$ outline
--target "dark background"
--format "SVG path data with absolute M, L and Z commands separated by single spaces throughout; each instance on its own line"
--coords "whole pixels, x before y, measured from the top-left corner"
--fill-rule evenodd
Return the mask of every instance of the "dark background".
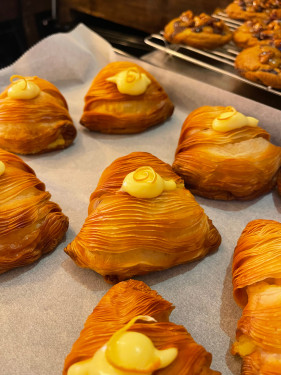
M 144 37 L 154 32 L 159 32 L 170 20 L 186 10 L 191 9 L 196 13 L 206 12 L 211 13 L 218 7 L 223 8 L 230 2 L 225 0 L 121 0 L 0 0 L 0 69 L 13 62 L 29 48 L 43 38 L 53 33 L 69 31 L 79 23 L 82 22 L 105 38 L 116 48 L 138 57 L 150 51 L 150 47 L 144 44 Z

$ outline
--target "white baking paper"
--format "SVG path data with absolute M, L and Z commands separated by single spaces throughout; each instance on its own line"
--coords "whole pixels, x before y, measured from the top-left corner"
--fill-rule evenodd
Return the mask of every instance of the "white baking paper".
M 172 164 L 182 124 L 188 113 L 202 105 L 232 105 L 242 112 L 260 118 L 260 124 L 271 133 L 273 142 L 281 146 L 280 125 L 280 111 L 172 72 L 161 69 L 138 60 L 134 60 L 155 76 L 168 93 L 176 107 L 172 118 L 163 124 L 136 135 L 108 135 L 90 132 L 78 124 L 83 110 L 83 99 L 93 78 L 101 68 L 114 59 L 126 59 L 114 54 L 110 45 L 84 25 L 80 25 L 70 33 L 50 36 L 31 49 L 14 64 L 0 72 L 1 89 L 9 84 L 11 74 L 36 75 L 51 81 L 61 90 L 68 103 L 70 112 L 78 131 L 74 144 L 66 150 L 35 156 L 22 157 L 35 171 L 52 195 L 52 200 L 58 203 L 70 220 L 70 226 L 64 241 L 55 251 L 30 266 L 13 270 L 0 276 L 0 327 L 0 373 L 4 375 L 56 375 L 61 374 L 65 358 L 79 334 L 87 317 L 110 287 L 101 276 L 93 271 L 79 268 L 62 250 L 73 239 L 80 229 L 86 217 L 90 194 L 95 188 L 102 172 L 114 159 L 134 151 L 145 151 L 150 152 L 164 161 Z M 196 198 L 221 234 L 222 244 L 217 252 L 199 261 L 137 278 L 143 281 L 176 306 L 170 320 L 185 326 L 197 342 L 213 354 L 212 369 L 221 371 L 223 375 L 240 375 L 241 360 L 231 355 L 229 350 L 235 337 L 235 328 L 242 311 L 235 304 L 232 297 L 231 270 L 232 254 L 238 238 L 248 222 L 258 218 L 280 220 L 281 200 L 274 192 L 253 201 L 245 202 L 227 202 Z

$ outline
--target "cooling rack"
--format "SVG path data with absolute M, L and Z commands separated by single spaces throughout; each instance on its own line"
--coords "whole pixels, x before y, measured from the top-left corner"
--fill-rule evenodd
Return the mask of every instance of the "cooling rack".
M 152 34 L 145 38 L 145 43 L 158 50 L 166 52 L 166 53 L 205 68 L 231 77 L 244 82 L 250 85 L 274 94 L 280 96 L 281 96 L 281 91 L 249 80 L 239 75 L 234 67 L 234 62 L 239 51 L 233 42 L 231 42 L 220 48 L 213 50 L 200 50 L 196 48 L 188 46 L 171 44 L 164 39 L 163 32 L 158 33 L 160 34 Z M 213 15 L 213 16 L 224 21 L 233 32 L 242 22 L 228 18 L 226 14 L 222 12 L 219 12 Z

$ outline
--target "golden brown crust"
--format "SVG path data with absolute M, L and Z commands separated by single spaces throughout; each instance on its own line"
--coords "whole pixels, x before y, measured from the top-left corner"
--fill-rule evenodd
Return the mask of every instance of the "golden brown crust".
M 73 141 L 76 136 L 76 130 L 68 111 L 67 104 L 63 96 L 54 85 L 47 81 L 37 77 L 25 77 L 33 81 L 41 90 L 40 94 L 35 98 L 26 100 L 22 99 L 14 99 L 7 96 L 7 93 L 12 84 L 7 87 L 0 95 L 0 146 L 8 151 L 23 154 L 28 154 L 43 153 L 68 147 Z
M 256 285 L 248 287 L 248 302 L 243 311 L 242 316 L 238 322 L 236 334 L 237 342 L 233 345 L 232 354 L 239 354 L 243 357 L 242 375 L 279 375 L 281 372 L 281 336 L 280 332 L 281 310 L 281 289 L 280 285 L 271 284 L 266 282 L 261 282 Z M 251 348 L 247 354 L 239 351 L 241 343 L 243 339 L 250 343 Z
M 199 374 L 212 375 L 219 375 L 221 372 L 214 371 L 209 368 L 211 363 L 212 357 L 204 348 L 196 343 L 184 327 L 169 322 L 169 316 L 173 308 L 172 304 L 165 300 L 141 281 L 131 280 L 118 284 L 112 287 L 104 296 L 88 318 L 78 340 L 74 344 L 70 353 L 66 358 L 62 375 L 66 375 L 69 368 L 74 363 L 91 358 L 97 350 L 103 346 L 109 339 L 113 333 L 117 331 L 134 317 L 140 315 L 148 315 L 153 317 L 159 322 L 150 324 L 136 323 L 129 329 L 131 330 L 145 334 L 152 340 L 157 349 L 162 349 L 170 347 L 177 347 L 179 352 L 175 361 L 167 367 L 156 371 L 157 375 L 195 375 Z
M 245 307 L 244 307 L 242 316 L 238 322 L 236 334 L 237 339 L 243 335 L 251 338 L 257 346 L 266 352 L 279 352 L 281 355 L 281 334 L 275 331 L 280 327 L 281 313 L 281 290 L 280 285 L 270 284 L 265 282 L 248 288 L 247 295 L 248 293 L 248 301 Z
M 185 11 L 179 18 L 175 18 L 166 25 L 164 31 L 164 36 L 167 41 L 174 44 L 183 44 L 202 49 L 213 49 L 223 45 L 230 41 L 232 37 L 232 33 L 226 25 L 222 21 L 203 13 L 194 17 L 192 11 Z
M 251 47 L 255 45 L 260 43 L 260 42 L 259 38 L 255 35 L 253 31 L 254 25 L 253 21 L 247 21 L 242 25 L 235 30 L 233 34 L 233 40 L 238 47 L 242 49 L 245 48 Z
M 281 223 L 271 220 L 254 220 L 247 224 L 238 241 L 234 252 L 232 273 L 233 277 L 233 290 L 235 300 L 238 305 L 242 307 L 246 305 L 247 301 L 246 287 L 269 278 L 281 278 L 281 270 L 280 266 L 281 262 Z
M 280 354 L 271 354 L 260 351 L 254 351 L 253 353 L 243 358 L 243 363 L 241 373 L 243 375 L 261 375 L 259 374 L 268 375 L 280 375 L 281 367 L 281 358 Z
M 114 62 L 109 64 L 100 71 L 93 81 L 85 99 L 84 111 L 80 123 L 90 130 L 105 133 L 125 134 L 141 132 L 150 127 L 162 123 L 172 115 L 174 107 L 164 90 L 152 75 L 146 71 L 140 66 L 131 62 Z M 115 83 L 106 81 L 106 79 L 130 68 L 135 68 L 142 73 L 147 75 L 151 82 L 144 94 L 134 96 L 134 95 L 123 94 L 119 92 Z
M 272 11 L 276 9 L 281 8 L 280 2 L 275 0 L 257 0 L 253 1 L 249 0 L 235 0 L 229 4 L 225 10 L 228 16 L 233 19 L 249 20 L 252 19 L 266 19 L 270 17 Z
M 5 170 L 4 174 L 0 176 L 0 274 L 13 268 L 27 265 L 34 262 L 44 254 L 53 250 L 62 239 L 68 227 L 68 218 L 62 213 L 60 208 L 57 204 L 50 201 L 51 194 L 45 191 L 45 186 L 42 182 L 38 180 L 33 170 L 18 157 L 5 151 L 0 149 L 0 159 L 5 165 Z
M 245 127 L 225 132 L 218 132 L 212 129 L 212 121 L 222 113 L 226 111 L 226 107 L 216 106 L 203 106 L 190 113 L 183 124 L 175 157 L 173 168 L 184 180 L 187 187 L 193 193 L 212 199 L 231 200 L 235 199 L 242 200 L 253 199 L 271 190 L 276 184 L 277 174 L 281 160 L 281 148 L 264 141 L 259 152 L 257 152 L 257 146 L 261 146 L 255 139 L 262 138 L 269 141 L 269 134 L 259 127 Z
M 232 354 L 239 353 L 243 358 L 242 375 L 277 375 L 281 373 L 281 333 L 280 329 L 281 313 L 281 223 L 271 220 L 261 220 L 255 220 L 247 224 L 240 237 L 234 252 L 232 273 L 233 279 L 233 291 L 235 300 L 243 309 L 242 316 L 238 322 L 236 334 L 236 341 L 232 348 Z M 243 342 L 247 341 L 247 347 Z
M 281 88 L 281 52 L 276 48 L 270 46 L 264 45 L 258 45 L 246 49 L 239 53 L 235 61 L 235 67 L 242 76 L 252 81 L 264 84 L 264 85 L 275 88 Z
M 150 166 L 162 177 L 167 180 L 172 179 L 178 184 L 184 182 L 172 170 L 170 166 L 152 155 L 147 153 L 136 152 L 116 160 L 103 172 L 97 187 L 91 196 L 89 208 L 89 214 L 80 232 L 65 250 L 79 266 L 93 269 L 105 277 L 107 281 L 115 282 L 123 280 L 132 276 L 169 268 L 175 265 L 201 258 L 209 252 L 217 249 L 220 243 L 220 235 L 188 190 L 179 187 L 172 191 L 164 191 L 159 197 L 148 199 L 136 198 L 120 190 L 123 180 L 127 174 L 142 166 Z

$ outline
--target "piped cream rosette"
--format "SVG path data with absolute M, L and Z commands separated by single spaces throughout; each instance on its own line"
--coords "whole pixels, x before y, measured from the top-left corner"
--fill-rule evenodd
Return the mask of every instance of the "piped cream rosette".
M 226 107 L 226 111 L 222 113 L 217 117 L 213 120 L 212 127 L 215 130 L 220 132 L 224 132 L 239 128 L 246 126 L 256 127 L 258 124 L 258 119 L 257 119 L 253 117 L 246 116 L 243 114 L 237 111 L 234 107 L 230 106 Z
M 174 347 L 162 350 L 156 349 L 151 339 L 142 333 L 131 331 L 126 331 L 138 320 L 142 320 L 148 322 L 156 322 L 155 319 L 149 316 L 137 316 L 132 319 L 123 327 L 112 335 L 107 343 L 95 353 L 93 357 L 87 360 L 76 363 L 69 368 L 67 375 L 150 375 L 158 369 L 166 367 L 174 361 L 178 354 L 178 349 Z
M 134 95 L 140 95 L 144 93 L 147 89 L 147 87 L 151 84 L 151 80 L 147 76 L 145 73 L 141 73 L 135 66 L 126 70 L 120 72 L 114 76 L 105 79 L 110 82 L 116 83 L 118 91 L 123 94 Z
M 33 82 L 32 78 L 28 78 L 28 79 L 22 76 L 18 75 L 15 75 L 11 76 L 10 81 L 12 82 L 12 86 L 9 88 L 8 93 L 7 92 L 8 97 L 15 99 L 26 99 L 24 100 L 32 99 L 36 98 L 40 93 L 41 91 L 38 85 Z
M 153 198 L 158 196 L 164 191 L 170 191 L 176 189 L 176 184 L 174 180 L 164 180 L 159 174 L 155 172 L 153 168 L 149 166 L 144 166 L 139 168 L 133 172 L 129 173 L 125 178 L 122 185 L 122 190 L 126 192 L 132 196 L 139 198 Z

